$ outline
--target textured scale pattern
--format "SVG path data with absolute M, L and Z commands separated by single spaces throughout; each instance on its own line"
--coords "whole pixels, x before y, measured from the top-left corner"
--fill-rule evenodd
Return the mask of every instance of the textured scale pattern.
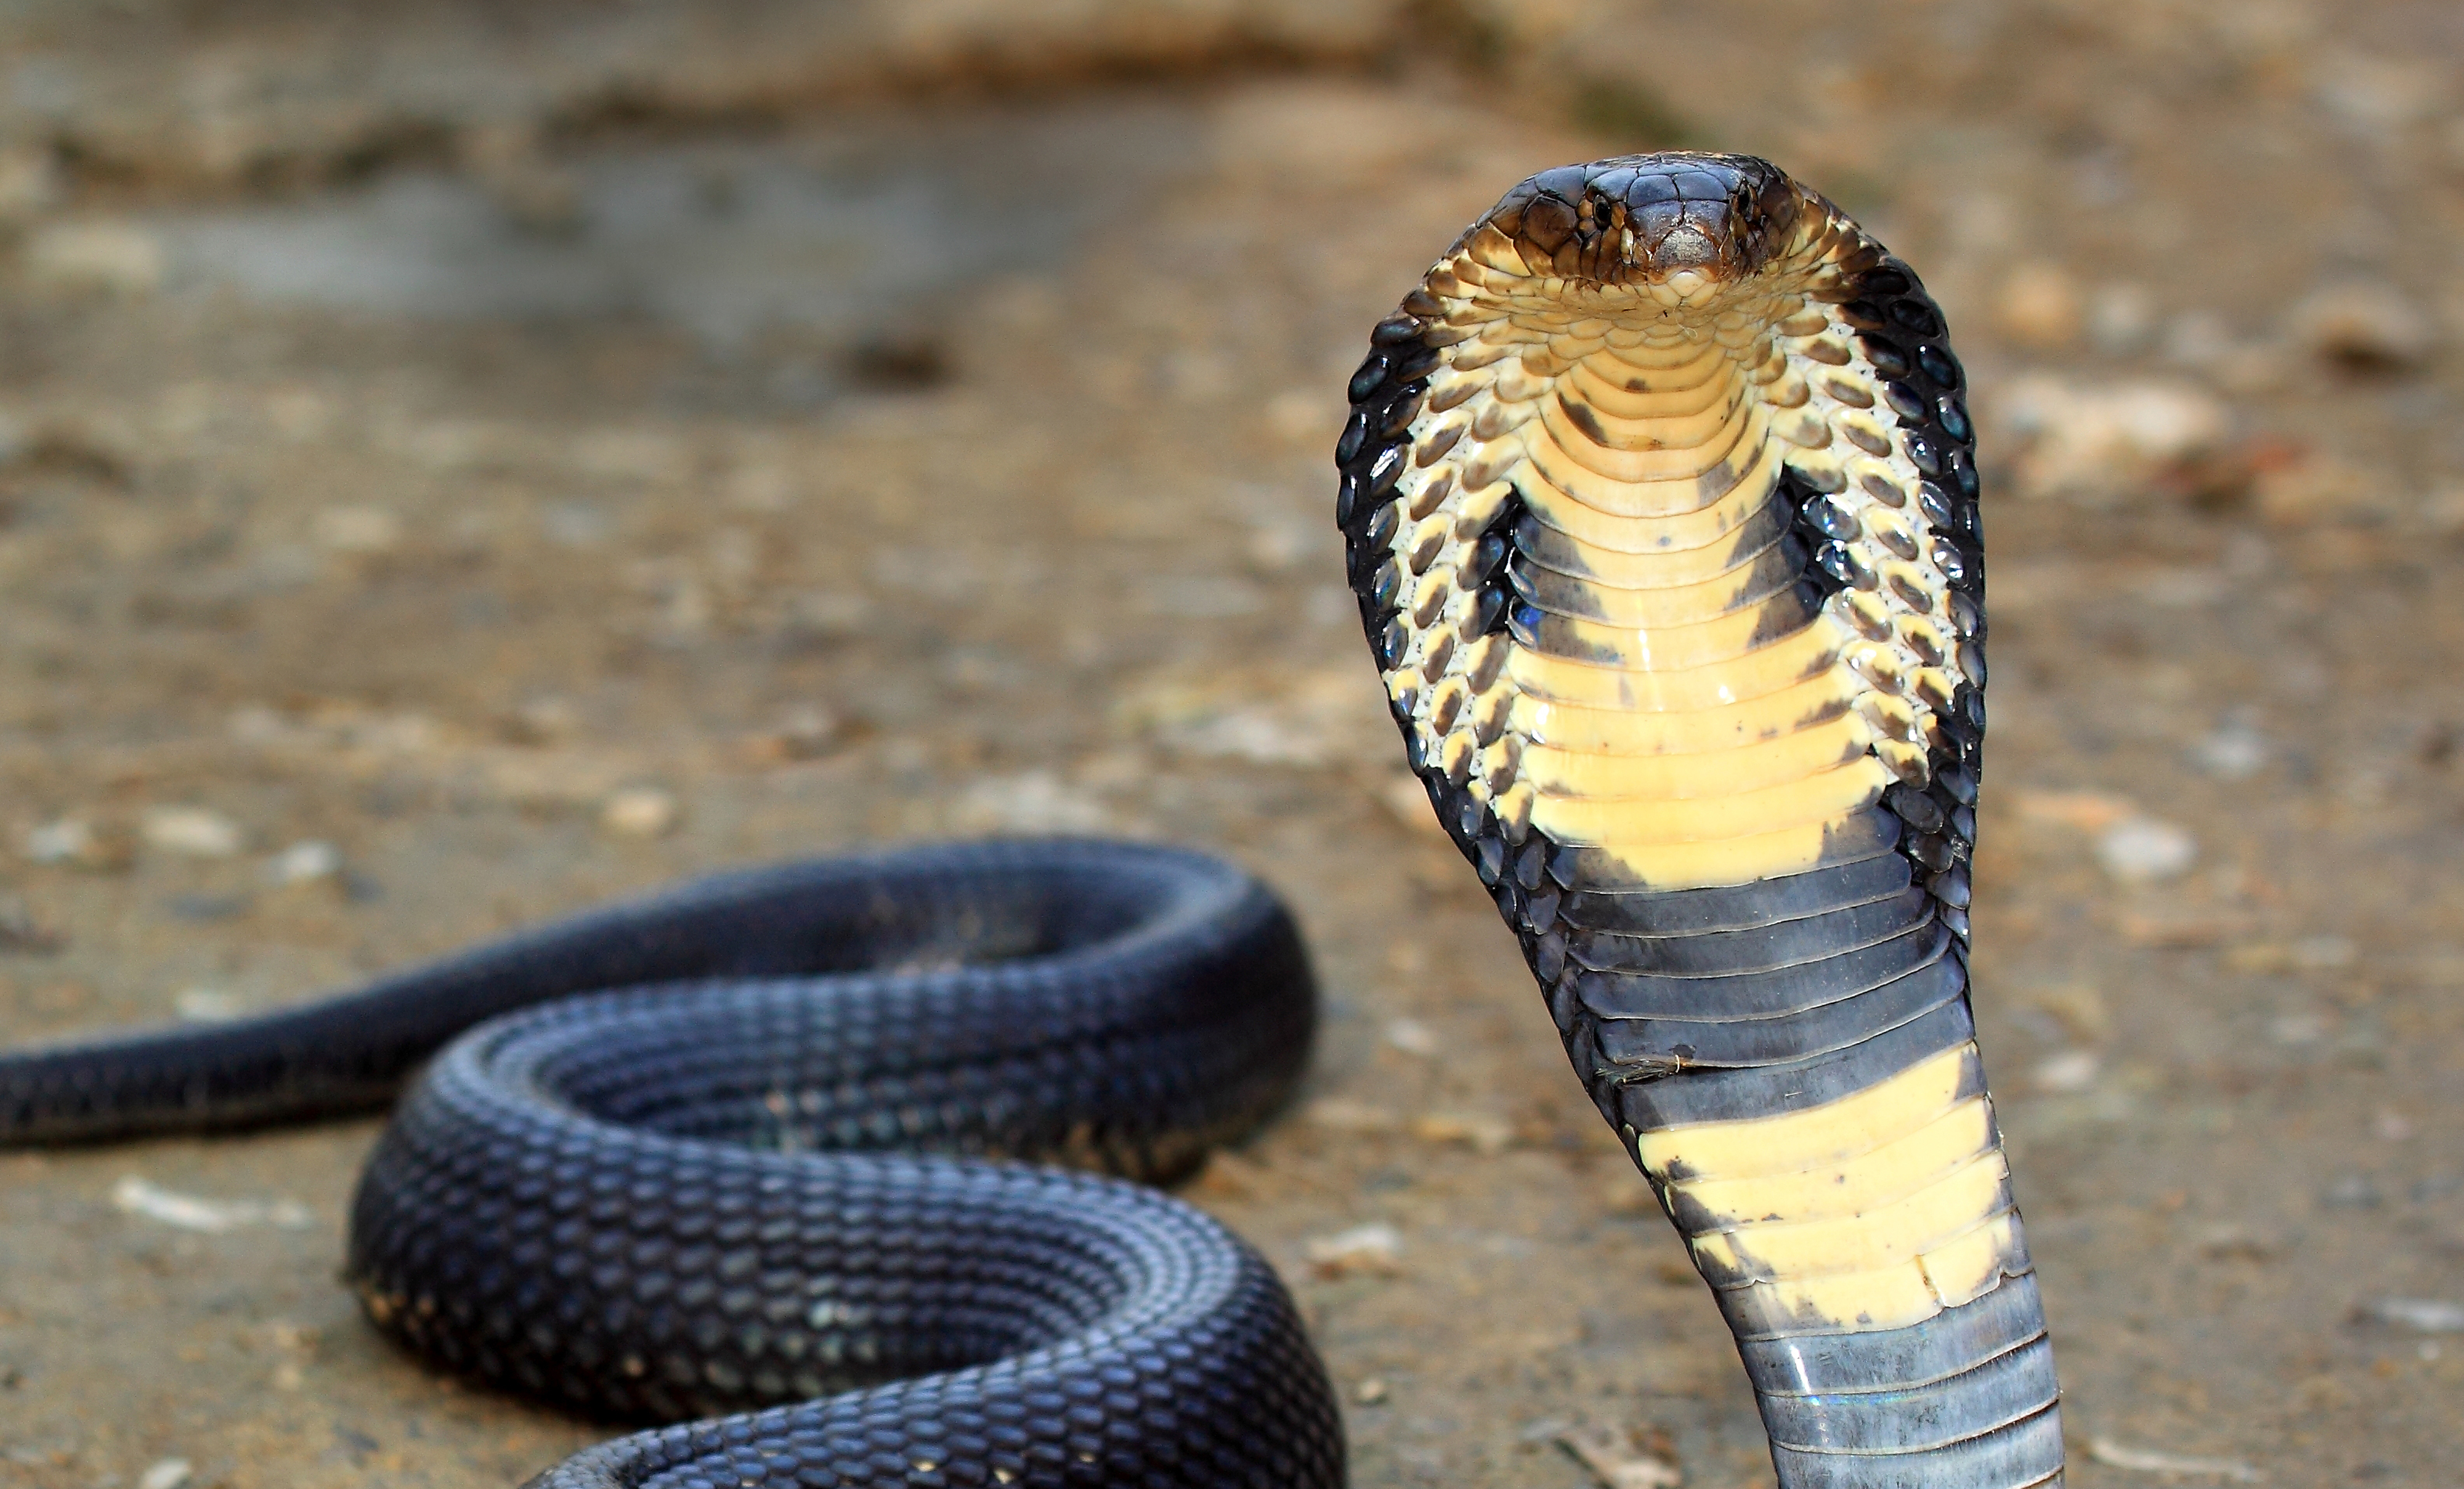
M 1337 456 L 1349 570 L 1411 766 L 1522 945 L 1578 1073 L 1654 1186 L 1736 1332 L 1786 1486 L 2026 1486 L 2060 1478 L 2058 1395 L 2024 1239 L 1972 1035 L 1966 964 L 1986 674 L 1979 491 L 1962 372 L 1919 279 L 1828 202 L 1746 156 L 1626 156 L 1535 175 L 1467 230 L 1372 337 Z
M 859 857 L 730 875 L 577 919 L 389 979 L 357 995 L 247 1022 L 0 1057 L 0 1145 L 188 1128 L 364 1106 L 455 1029 L 488 1018 L 439 1055 L 400 1108 L 367 1166 L 353 1208 L 346 1275 L 375 1325 L 441 1367 L 595 1413 L 693 1424 L 632 1434 L 579 1455 L 535 1480 L 553 1486 L 1221 1486 L 1333 1489 L 1344 1481 L 1341 1427 L 1324 1373 L 1273 1271 L 1246 1245 L 1192 1207 L 1119 1179 L 995 1159 L 1062 1161 L 1146 1180 L 1168 1178 L 1273 1109 L 1297 1082 L 1314 1027 L 1314 985 L 1295 927 L 1266 889 L 1234 868 L 1190 854 L 1120 843 L 1020 843 Z

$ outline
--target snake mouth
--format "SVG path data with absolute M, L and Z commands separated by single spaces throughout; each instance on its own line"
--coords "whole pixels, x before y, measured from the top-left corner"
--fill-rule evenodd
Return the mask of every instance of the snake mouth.
M 1491 229 L 1513 243 L 1530 272 L 1577 282 L 1668 289 L 1684 301 L 1749 280 L 1776 254 L 1800 218 L 1804 196 L 1793 181 L 1770 163 L 1750 156 L 1670 152 L 1618 157 L 1542 172 L 1514 186 L 1470 231 Z

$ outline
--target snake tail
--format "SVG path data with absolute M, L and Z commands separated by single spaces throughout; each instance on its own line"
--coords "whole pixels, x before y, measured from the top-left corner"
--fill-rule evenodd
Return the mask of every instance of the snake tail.
M 1263 884 L 1212 858 L 1137 844 L 1066 841 L 933 846 L 731 873 L 594 912 L 388 978 L 356 995 L 253 1020 L 0 1056 L 0 1146 L 271 1120 L 381 1102 L 420 1060 L 472 1022 L 419 1076 L 367 1163 L 352 1208 L 345 1275 L 376 1326 L 421 1356 L 461 1374 L 603 1417 L 672 1423 L 591 1448 L 532 1480 L 540 1489 L 897 1489 L 939 1485 L 1341 1489 L 1345 1448 L 1331 1389 L 1283 1284 L 1257 1252 L 1194 1207 L 1133 1182 L 1167 1179 L 1277 1109 L 1302 1075 L 1316 1020 L 1315 982 L 1292 918 Z
M 1758 158 L 1686 153 L 1621 157 L 1546 171 L 1517 186 L 1451 246 L 1372 337 L 1337 451 L 1349 575 L 1412 769 L 1520 943 L 1578 1076 L 1650 1183 L 1731 1325 L 1786 1489 L 2019 1489 L 2061 1480 L 2063 1453 L 2053 1355 L 1969 1007 L 1969 878 L 1986 718 L 1984 575 L 1972 431 L 1943 316 L 1913 273 L 1826 200 Z

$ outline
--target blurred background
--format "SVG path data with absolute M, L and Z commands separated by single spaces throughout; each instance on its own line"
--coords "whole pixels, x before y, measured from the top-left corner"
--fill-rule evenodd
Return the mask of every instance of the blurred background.
M 1573 1080 L 1510 941 L 1406 779 L 1342 581 L 1328 456 L 1366 331 L 1468 219 L 1530 170 L 1624 149 L 1690 145 L 1765 153 L 1845 205 L 1927 277 L 1973 373 L 1989 483 L 1994 721 L 1978 880 L 1976 1000 L 2064 1369 L 2077 1482 L 2456 1487 L 2464 1382 L 2464 11 L 2405 0 L 1940 0 L 1886 6 L 1615 0 L 633 0 L 633 4 L 17 0 L 0 14 L 0 1023 L 10 1040 L 140 1020 L 228 1018 L 596 899 L 717 865 L 913 837 L 1055 830 L 1152 836 L 1227 851 L 1282 887 L 1312 931 L 1331 1015 L 1304 1105 L 1186 1191 L 1257 1241 L 1294 1282 L 1347 1402 L 1357 1484 L 1719 1489 L 1770 1482 L 1753 1407 L 1711 1303 Z M 509 1485 L 605 1431 L 459 1387 L 382 1347 L 333 1279 L 350 1181 L 373 1123 L 246 1139 L 0 1158 L 0 1486 Z

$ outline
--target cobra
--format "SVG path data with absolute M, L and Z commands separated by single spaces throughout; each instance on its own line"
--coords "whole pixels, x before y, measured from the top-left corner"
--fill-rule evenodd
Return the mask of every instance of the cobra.
M 1338 451 L 1351 576 L 1408 755 L 1439 815 L 1516 932 L 1576 1072 L 1679 1228 L 1737 1338 L 1786 1486 L 2035 1485 L 2059 1478 L 2063 1455 L 2051 1348 L 1975 1041 L 1968 993 L 1969 873 L 1985 718 L 1983 575 L 1972 434 L 1943 318 L 1913 274 L 1827 201 L 1752 157 L 1655 154 L 1565 167 L 1531 177 L 1469 228 L 1374 335 Z
M 1350 566 L 1413 766 L 1521 940 L 1579 1073 L 1651 1180 L 1728 1313 L 1788 1485 L 2022 1486 L 2060 1477 L 2051 1358 L 1968 1020 L 1964 918 L 1984 674 L 1974 475 L 1956 366 L 1914 275 L 1771 165 L 1733 156 L 1608 161 L 1534 177 L 1479 221 L 1375 335 L 1339 454 Z M 584 915 L 315 1003 L 230 1025 L 124 1035 L 0 1057 L 0 1145 L 257 1125 L 401 1102 L 353 1201 L 346 1274 L 375 1325 L 439 1367 L 593 1412 L 669 1421 L 582 1453 L 533 1480 L 550 1486 L 1231 1485 L 1327 1489 L 1345 1481 L 1339 1413 L 1288 1296 L 1257 1253 L 1201 1213 L 1149 1188 L 1269 1115 L 1298 1081 L 1314 1023 L 1314 983 L 1291 917 L 1258 882 L 1211 859 L 1130 843 L 1024 843 L 910 850 L 736 873 Z

